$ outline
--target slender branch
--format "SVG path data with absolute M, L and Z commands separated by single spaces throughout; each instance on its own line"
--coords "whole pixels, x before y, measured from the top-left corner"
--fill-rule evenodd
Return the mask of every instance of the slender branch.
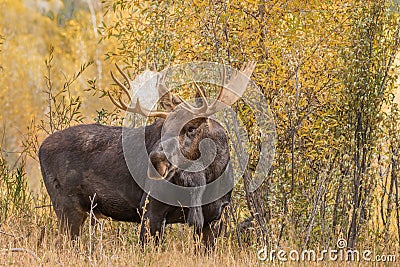
M 1 248 L 0 253 L 15 252 L 24 252 L 28 254 L 34 258 L 34 259 L 40 263 L 42 263 L 42 260 L 31 250 L 23 248 L 11 248 L 7 249 L 2 249 Z

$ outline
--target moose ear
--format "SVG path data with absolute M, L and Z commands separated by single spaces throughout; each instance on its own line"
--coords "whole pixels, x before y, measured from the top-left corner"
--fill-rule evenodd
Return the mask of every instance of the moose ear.
M 159 101 L 160 105 L 166 112 L 170 112 L 178 105 L 182 103 L 182 101 L 177 97 L 171 93 L 169 92 L 167 92 L 161 97 Z
M 164 82 L 164 77 L 165 76 L 161 75 L 158 78 L 157 87 L 158 85 L 159 103 L 161 107 L 161 108 L 165 109 L 166 112 L 170 112 L 178 105 L 182 103 L 182 100 L 178 97 L 171 93 L 165 85 Z

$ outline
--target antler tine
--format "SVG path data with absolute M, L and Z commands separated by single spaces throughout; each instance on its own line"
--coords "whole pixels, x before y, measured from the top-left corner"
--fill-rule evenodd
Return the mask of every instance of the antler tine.
M 118 64 L 115 63 L 116 68 L 117 68 L 120 73 L 125 79 L 128 84 L 129 90 L 130 88 L 130 80 L 128 76 L 118 65 Z
M 118 99 L 119 101 L 118 103 L 111 95 L 109 91 L 108 94 L 108 95 L 114 105 L 123 110 L 130 111 L 131 111 L 131 107 L 130 109 L 122 100 L 120 95 Z M 129 101 L 131 101 L 131 97 L 129 91 L 129 90 L 119 79 L 115 77 L 112 71 L 110 71 L 110 73 L 112 78 L 119 86 L 128 97 Z M 125 79 L 127 83 L 129 88 L 130 88 L 130 82 L 128 77 L 121 69 L 116 63 L 115 65 L 116 67 L 120 73 Z
M 255 68 L 256 64 L 256 61 L 252 61 L 248 62 L 249 63 L 243 65 L 240 71 L 245 75 L 248 77 L 250 77 Z
M 172 95 L 172 97 L 176 97 L 183 105 L 182 104 L 181 108 L 193 114 L 198 114 L 207 113 L 205 112 L 209 109 L 209 105 L 205 95 L 204 94 L 202 90 L 196 82 L 194 82 L 195 85 L 197 90 L 200 94 L 203 103 L 201 107 L 198 108 L 191 105 L 184 100 L 178 95 Z
M 168 113 L 166 112 L 154 111 L 156 112 L 145 110 L 140 104 L 139 100 L 138 98 L 134 107 L 130 107 L 122 101 L 121 94 L 118 98 L 119 101 L 115 100 L 115 98 L 111 96 L 111 92 L 108 92 L 108 95 L 114 105 L 121 109 L 126 111 L 140 114 L 149 117 L 160 117 L 165 119 L 168 115 Z M 118 84 L 123 91 L 128 97 L 130 102 L 132 101 L 129 90 L 130 88 L 130 82 L 129 78 L 126 73 L 123 72 L 120 67 L 116 64 L 115 64 L 117 68 L 120 73 L 124 78 L 128 84 L 128 88 L 120 81 L 115 77 L 112 71 L 111 72 L 111 76 L 114 81 Z
M 134 109 L 130 108 L 127 109 L 131 109 L 127 111 L 138 113 L 139 113 L 148 117 L 160 117 L 166 119 L 168 115 L 168 113 L 167 112 L 157 111 L 147 111 L 149 110 L 143 111 L 145 110 L 140 104 L 140 102 L 138 98 Z
M 126 73 L 123 72 L 117 64 L 115 64 L 115 65 L 120 73 L 124 78 L 126 81 L 128 85 L 128 88 L 121 82 L 115 77 L 112 71 L 110 71 L 112 79 L 120 86 L 127 95 L 129 97 L 129 101 L 131 101 L 131 98 L 129 90 L 130 88 L 130 82 L 129 78 Z
M 217 105 L 221 102 L 227 105 L 231 105 L 237 101 L 242 95 L 244 91 L 247 86 L 248 81 L 256 65 L 256 61 L 250 61 L 252 62 L 245 63 L 240 70 L 241 74 L 239 74 L 237 70 L 233 70 L 234 72 L 228 82 L 226 79 L 226 68 L 223 64 L 222 71 L 222 79 L 221 83 L 222 83 L 221 89 L 216 100 L 212 104 L 209 109 L 207 113 L 211 114 L 216 112 L 217 108 Z
M 108 94 L 108 95 L 113 104 L 116 106 L 120 109 L 125 110 L 126 106 L 126 105 L 123 104 L 125 103 L 118 103 L 111 95 L 109 91 Z
M 208 106 L 208 103 L 202 91 L 196 82 L 194 82 L 195 85 L 197 90 L 198 90 L 203 100 L 203 107 L 199 108 L 196 108 L 194 107 L 184 100 L 178 95 L 172 95 L 177 98 L 178 98 L 181 103 L 184 104 L 180 107 L 182 108 L 189 112 L 193 114 L 195 113 L 199 113 L 204 112 L 207 110 Z M 182 69 L 186 76 L 189 76 L 186 71 L 185 69 Z M 207 108 L 204 109 L 204 102 L 207 106 Z
M 221 81 L 221 85 L 222 87 L 217 97 L 217 100 L 219 100 L 223 91 L 223 89 L 226 83 L 226 68 L 225 64 L 222 64 L 222 68 Z
M 123 110 L 127 110 L 129 109 L 127 105 L 123 102 L 120 95 L 118 99 L 119 99 L 119 104 L 111 95 L 109 91 L 108 94 L 108 95 L 110 99 L 113 103 L 114 105 Z M 124 84 L 117 79 L 114 75 L 112 71 L 110 71 L 112 79 L 119 85 L 128 97 L 129 99 L 129 101 L 131 101 L 131 97 L 129 91 Z M 129 84 L 129 80 L 128 80 L 126 75 L 124 73 L 124 78 L 127 79 L 128 84 Z M 116 65 L 118 70 L 122 73 L 121 69 Z
M 251 75 L 254 70 L 256 63 L 255 61 L 252 61 L 245 63 L 240 70 L 240 72 L 248 78 L 250 78 Z M 235 69 L 235 73 L 225 86 L 233 85 L 238 82 L 238 78 L 242 78 L 238 75 L 238 71 L 236 70 Z M 246 84 L 247 86 L 247 81 Z
M 177 95 L 173 95 L 179 99 L 179 100 L 183 105 L 184 106 L 180 106 L 184 109 L 190 112 L 192 112 L 193 107 L 189 104 L 180 96 L 176 94 Z
M 211 105 L 209 109 L 209 110 L 211 113 L 215 111 L 216 107 L 216 105 L 220 102 L 224 91 L 224 87 L 226 83 L 226 68 L 225 64 L 222 64 L 221 84 L 221 89 L 216 99 Z
M 164 86 L 165 73 L 164 73 L 161 78 L 161 82 L 158 82 L 158 86 L 160 95 L 165 95 L 166 93 L 169 99 L 170 103 L 174 102 L 173 99 L 176 102 L 180 102 L 180 104 L 184 104 L 180 107 L 182 108 L 189 112 L 193 113 L 193 107 L 184 100 L 179 95 L 171 93 L 165 85 Z M 174 106 L 172 109 L 176 106 L 174 104 Z

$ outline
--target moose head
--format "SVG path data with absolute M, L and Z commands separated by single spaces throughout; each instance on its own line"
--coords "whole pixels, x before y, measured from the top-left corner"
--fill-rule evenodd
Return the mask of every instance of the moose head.
M 194 171 L 211 164 L 215 151 L 212 146 L 200 146 L 201 141 L 206 140 L 208 136 L 212 136 L 214 130 L 218 124 L 211 116 L 221 110 L 231 105 L 240 99 L 248 83 L 248 78 L 252 73 L 255 67 L 255 62 L 253 61 L 243 65 L 239 73 L 236 71 L 228 81 L 226 71 L 225 65 L 222 69 L 221 88 L 217 97 L 213 103 L 209 104 L 204 91 L 197 82 L 193 82 L 197 91 L 196 96 L 196 107 L 190 104 L 179 96 L 172 93 L 165 85 L 165 73 L 158 73 L 156 88 L 160 97 L 160 106 L 166 111 L 152 110 L 148 110 L 141 106 L 140 98 L 135 98 L 136 102 L 132 103 L 131 92 L 133 91 L 131 87 L 132 82 L 124 72 L 116 65 L 118 70 L 125 80 L 125 86 L 111 71 L 111 76 L 128 98 L 132 106 L 127 105 L 122 99 L 120 95 L 117 101 L 109 92 L 109 96 L 114 105 L 123 110 L 149 117 L 156 117 L 164 119 L 161 139 L 156 149 L 152 150 L 148 156 L 154 168 L 149 168 L 148 173 L 149 178 L 158 179 L 172 177 L 177 168 L 185 170 Z

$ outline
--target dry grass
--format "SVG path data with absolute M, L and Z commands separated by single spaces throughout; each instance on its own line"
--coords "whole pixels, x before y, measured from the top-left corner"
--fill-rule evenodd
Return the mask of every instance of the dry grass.
M 215 249 L 208 254 L 197 253 L 199 246 L 193 241 L 191 228 L 181 225 L 168 226 L 164 241 L 161 246 L 147 245 L 143 250 L 138 242 L 138 225 L 107 220 L 102 221 L 94 231 L 86 222 L 81 238 L 76 242 L 72 242 L 64 235 L 59 233 L 55 216 L 48 211 L 38 210 L 35 218 L 30 219 L 14 217 L 10 217 L 1 225 L 0 240 L 0 266 L 80 266 L 84 265 L 97 266 L 252 266 L 258 264 L 256 249 L 249 247 L 240 251 L 235 241 L 225 237 L 219 239 Z
M 234 233 L 219 238 L 214 250 L 208 253 L 204 253 L 204 248 L 193 240 L 193 229 L 184 225 L 167 225 L 164 241 L 158 246 L 149 243 L 143 249 L 139 243 L 139 225 L 132 223 L 116 222 L 109 219 L 96 220 L 96 230 L 92 227 L 88 219 L 82 229 L 81 237 L 76 241 L 72 241 L 58 229 L 57 219 L 52 207 L 47 192 L 41 182 L 37 193 L 32 193 L 27 182 L 33 176 L 28 177 L 24 171 L 24 165 L 15 169 L 8 168 L 5 160 L 0 157 L 0 266 L 251 266 L 259 264 L 256 251 L 262 246 L 243 244 L 243 250 L 239 249 Z
M 143 248 L 138 244 L 138 225 L 128 223 L 114 222 L 108 219 L 99 221 L 95 230 L 86 222 L 82 235 L 78 241 L 70 241 L 67 237 L 59 232 L 55 219 L 56 219 L 49 207 L 43 210 L 38 209 L 34 217 L 29 219 L 22 217 L 10 217 L 1 225 L 0 236 L 0 266 L 270 266 L 271 262 L 260 262 L 257 257 L 257 250 L 261 247 L 247 246 L 241 250 L 237 247 L 237 242 L 229 237 L 219 237 L 215 250 L 207 254 L 199 252 L 199 244 L 194 242 L 192 238 L 192 229 L 183 225 L 175 225 L 167 227 L 164 243 L 159 246 L 149 244 Z M 346 263 L 338 261 L 306 262 L 290 262 L 285 265 L 306 266 L 356 266 L 365 266 L 366 262 L 354 263 Z M 367 241 L 361 245 L 374 249 L 372 243 Z M 284 264 L 276 261 L 271 265 L 280 266 Z M 387 264 L 376 264 L 372 266 L 390 266 Z M 390 263 L 394 267 L 397 263 Z M 366 246 L 369 242 L 370 246 Z
M 142 248 L 138 241 L 139 237 L 139 224 L 116 222 L 109 219 L 98 220 L 94 229 L 87 221 L 83 227 L 81 237 L 76 241 L 70 241 L 68 237 L 60 232 L 57 223 L 56 217 L 51 207 L 47 206 L 48 202 L 47 194 L 42 190 L 38 198 L 27 196 L 27 187 L 22 183 L 20 187 L 14 187 L 23 189 L 14 194 L 15 190 L 8 190 L 7 199 L 13 199 L 5 213 L 4 203 L 0 203 L 0 210 L 5 214 L 0 214 L 0 266 L 258 266 L 283 265 L 284 263 L 277 261 L 273 263 L 258 261 L 257 251 L 263 247 L 255 241 L 257 237 L 250 231 L 248 236 L 242 240 L 243 248 L 240 250 L 234 234 L 223 236 L 218 239 L 215 249 L 209 253 L 205 253 L 201 245 L 193 240 L 193 232 L 191 228 L 184 225 L 173 225 L 167 226 L 164 241 L 159 247 L 151 243 Z M 370 249 L 376 254 L 384 254 L 393 253 L 397 256 L 398 246 L 395 238 L 388 238 L 393 241 L 390 245 L 374 242 L 371 235 L 371 240 L 362 240 L 358 245 L 358 250 Z M 352 263 L 326 260 L 322 262 L 287 262 L 286 265 L 307 266 L 341 266 L 345 264 L 349 266 L 364 266 L 367 262 Z M 281 248 L 288 251 L 296 247 L 296 241 L 294 236 L 292 241 L 285 241 Z M 316 252 L 327 248 L 311 245 Z M 25 202 L 15 201 L 26 195 Z M 374 266 L 390 266 L 388 264 L 380 264 L 374 263 Z M 7 191 L 1 190 L 0 196 Z M 389 264 L 395 266 L 396 262 Z
M 32 193 L 27 184 L 27 176 L 22 169 L 10 170 L 0 162 L 0 266 L 256 266 L 260 265 L 269 266 L 271 262 L 262 262 L 258 260 L 257 251 L 263 247 L 257 240 L 256 232 L 250 229 L 242 235 L 242 249 L 239 248 L 235 233 L 232 229 L 232 223 L 226 222 L 228 233 L 218 239 L 215 249 L 209 253 L 204 253 L 201 245 L 193 240 L 193 229 L 184 225 L 173 225 L 167 226 L 164 241 L 161 245 L 148 244 L 144 249 L 139 243 L 139 224 L 116 222 L 109 219 L 97 220 L 95 229 L 87 221 L 83 227 L 81 236 L 78 241 L 71 242 L 68 237 L 60 232 L 57 224 L 57 220 L 46 191 L 42 184 L 37 195 Z M 358 240 L 357 250 L 370 249 L 376 255 L 394 254 L 397 258 L 399 249 L 394 227 L 387 238 L 373 233 L 366 239 Z M 285 264 L 300 266 L 341 266 L 347 262 L 325 260 L 321 262 L 289 262 Z M 293 248 L 301 251 L 298 247 L 299 236 L 291 235 L 280 243 L 280 248 L 288 252 Z M 316 244 L 310 244 L 310 248 L 318 252 L 327 249 Z M 351 265 L 363 266 L 367 263 L 362 261 Z M 271 240 L 271 246 L 275 248 L 277 240 Z M 272 265 L 282 265 L 277 259 Z M 371 225 L 371 229 L 377 228 Z

